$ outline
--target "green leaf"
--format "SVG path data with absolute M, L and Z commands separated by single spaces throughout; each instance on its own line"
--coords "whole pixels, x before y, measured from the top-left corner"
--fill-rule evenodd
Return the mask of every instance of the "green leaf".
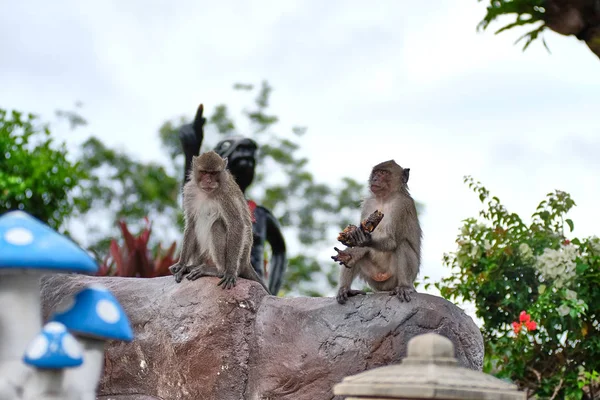
M 565 221 L 568 225 L 570 229 L 570 231 L 571 233 L 574 229 L 574 224 L 572 220 L 570 219 L 565 219 Z

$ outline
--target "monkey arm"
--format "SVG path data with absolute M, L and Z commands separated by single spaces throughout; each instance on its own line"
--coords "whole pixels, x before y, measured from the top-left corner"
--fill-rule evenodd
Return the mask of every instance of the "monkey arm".
M 390 236 L 385 236 L 383 237 L 373 238 L 368 246 L 376 250 L 384 252 L 391 252 L 395 250 L 398 246 L 398 242 L 394 237 Z
M 266 218 L 266 240 L 271 245 L 272 255 L 270 261 L 270 265 L 269 290 L 273 295 L 277 295 L 283 282 L 284 275 L 287 267 L 286 245 L 278 222 L 274 215 L 266 208 L 258 206 L 263 210 Z
M 179 264 L 183 266 L 189 262 L 194 253 L 199 250 L 196 242 L 195 231 L 195 221 L 193 218 L 189 218 L 188 222 L 186 224 L 184 231 L 182 247 L 179 260 Z
M 198 243 L 197 245 L 194 232 L 195 228 L 195 221 L 192 219 L 185 225 L 182 248 L 179 259 L 177 263 L 169 267 L 170 272 L 174 275 L 177 283 L 181 282 L 184 275 L 190 271 L 188 264 L 194 253 L 198 251 Z

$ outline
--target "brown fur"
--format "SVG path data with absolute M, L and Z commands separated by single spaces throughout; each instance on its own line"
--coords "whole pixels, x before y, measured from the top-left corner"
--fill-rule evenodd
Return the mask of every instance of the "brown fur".
M 414 282 L 418 274 L 421 260 L 421 242 L 422 234 L 417 215 L 415 203 L 409 193 L 407 184 L 410 169 L 403 169 L 393 159 L 379 164 L 373 167 L 369 181 L 371 193 L 362 203 L 361 220 L 376 210 L 383 212 L 384 218 L 370 236 L 357 229 L 357 234 L 363 236 L 358 246 L 338 251 L 338 257 L 345 261 L 341 271 L 337 301 L 343 304 L 349 296 L 365 293 L 349 289 L 356 276 L 366 281 L 368 285 L 376 291 L 390 291 L 402 301 L 410 301 L 410 293 L 414 292 Z
M 185 274 L 190 281 L 203 276 L 216 276 L 222 278 L 218 285 L 223 284 L 223 289 L 235 286 L 237 276 L 258 282 L 269 292 L 251 265 L 250 254 L 253 241 L 251 214 L 243 194 L 230 172 L 226 168 L 228 159 L 223 159 L 215 151 L 210 151 L 193 158 L 189 181 L 183 187 L 183 204 L 185 219 L 185 225 L 182 249 L 179 262 L 169 268 L 179 283 Z

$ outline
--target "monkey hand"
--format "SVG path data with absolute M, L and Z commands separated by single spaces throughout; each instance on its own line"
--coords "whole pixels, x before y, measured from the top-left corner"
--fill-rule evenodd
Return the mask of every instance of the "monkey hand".
M 345 304 L 349 297 L 352 297 L 358 295 L 366 295 L 366 292 L 365 292 L 361 290 L 353 290 L 348 287 L 343 286 L 339 288 L 338 293 L 336 297 L 337 302 L 340 304 Z
M 348 265 L 351 260 L 352 260 L 352 256 L 348 252 L 341 250 L 340 250 L 336 247 L 334 247 L 334 249 L 338 254 L 334 256 L 331 256 L 332 259 L 337 262 L 341 265 L 343 265 L 347 268 L 352 268 Z
M 233 274 L 225 272 L 218 284 L 217 284 L 219 287 L 221 284 L 223 289 L 228 289 L 232 288 L 237 285 L 236 284 L 236 276 Z
M 169 267 L 170 272 L 175 276 L 175 282 L 180 283 L 183 278 L 184 275 L 189 272 L 189 268 L 183 264 L 177 263 Z
M 412 293 L 416 293 L 416 289 L 409 287 L 401 287 L 399 286 L 395 288 L 390 292 L 390 296 L 396 296 L 402 302 L 410 302 L 411 298 L 410 294 Z
M 364 247 L 369 246 L 372 242 L 372 237 L 370 233 L 366 232 L 361 229 L 355 229 L 350 235 L 355 246 L 360 247 Z

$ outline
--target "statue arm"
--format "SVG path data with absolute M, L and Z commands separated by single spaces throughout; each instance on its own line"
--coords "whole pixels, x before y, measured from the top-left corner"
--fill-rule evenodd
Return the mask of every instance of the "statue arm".
M 271 212 L 263 207 L 260 207 L 264 210 L 266 218 L 266 241 L 268 241 L 271 247 L 272 255 L 270 260 L 269 279 L 269 291 L 276 296 L 282 285 L 287 264 L 286 247 L 285 241 L 278 221 Z
M 204 136 L 203 128 L 206 120 L 203 116 L 203 105 L 200 104 L 193 122 L 182 126 L 179 131 L 179 137 L 185 157 L 185 164 L 183 184 L 187 182 L 193 156 L 198 156 L 203 140 L 203 134 Z

